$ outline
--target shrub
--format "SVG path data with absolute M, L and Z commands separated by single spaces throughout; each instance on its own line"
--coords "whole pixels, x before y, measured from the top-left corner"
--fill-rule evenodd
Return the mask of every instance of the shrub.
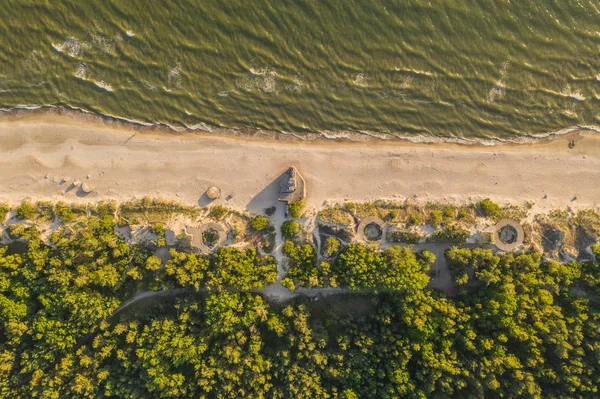
M 210 228 L 203 232 L 202 238 L 202 242 L 209 248 L 213 248 L 216 244 L 218 242 L 219 236 L 218 232 L 214 229 Z
M 4 203 L 0 203 L 0 223 L 3 223 L 6 217 L 6 216 L 10 210 L 8 204 Z
M 31 202 L 27 201 L 23 201 L 21 205 L 20 206 L 16 208 L 16 215 L 18 219 L 32 219 L 35 215 L 35 209 L 31 203 Z
M 68 204 L 62 204 L 58 203 L 56 207 L 56 212 L 59 218 L 65 222 L 70 222 L 76 219 L 76 215 L 73 212 L 71 208 Z
M 250 224 L 253 230 L 261 232 L 269 228 L 269 221 L 266 217 L 262 216 L 255 216 L 257 217 L 253 218 Z
M 151 271 L 156 271 L 162 268 L 162 263 L 161 259 L 156 256 L 152 255 L 147 258 L 144 265 L 146 270 Z
M 74 221 L 77 217 L 86 215 L 86 209 L 85 205 L 81 205 L 69 204 L 61 201 L 57 203 L 55 207 L 55 211 L 58 217 L 65 222 L 69 222 Z
M 460 228 L 455 226 L 449 226 L 444 229 L 436 231 L 433 236 L 434 241 L 443 242 L 450 242 L 458 244 L 461 244 L 465 242 L 467 238 L 471 235 L 469 231 Z
M 399 214 L 398 210 L 393 209 L 392 211 L 391 209 L 384 219 L 386 221 L 391 221 L 395 219 L 398 215 Z
M 294 218 L 300 218 L 304 212 L 304 211 L 306 207 L 306 201 L 303 197 L 302 199 L 296 200 L 289 204 L 288 209 L 290 216 Z
M 442 219 L 442 215 L 441 211 L 437 210 L 433 210 L 435 211 L 431 211 L 430 216 L 430 223 L 435 226 L 439 225 L 441 223 Z
M 98 216 L 103 217 L 107 215 L 113 216 L 117 211 L 118 207 L 118 205 L 116 201 L 102 201 L 100 202 L 99 202 L 96 208 L 96 213 L 97 211 Z
M 495 203 L 488 198 L 486 198 L 481 201 L 480 200 L 479 206 L 483 215 L 493 217 L 498 215 L 500 210 L 500 209 L 499 205 Z
M 458 219 L 463 219 L 467 217 L 468 215 L 468 213 L 466 209 L 460 209 L 457 216 Z
M 325 251 L 327 255 L 331 257 L 332 256 L 336 254 L 339 250 L 341 245 L 340 241 L 336 238 L 334 237 L 330 237 L 326 240 L 325 245 Z
M 421 220 L 420 215 L 416 214 L 410 214 L 409 217 L 409 224 L 416 225 L 421 224 Z
M 225 216 L 228 212 L 227 208 L 221 205 L 216 205 L 211 208 L 209 215 L 214 218 L 218 220 Z
M 426 263 L 431 265 L 435 262 L 436 258 L 436 257 L 433 253 L 428 250 L 424 250 L 419 253 L 419 258 L 425 262 Z
M 447 220 L 450 220 L 454 218 L 455 216 L 455 210 L 454 208 L 450 206 L 445 206 L 443 212 L 443 218 Z
M 284 222 L 281 226 L 281 232 L 284 238 L 288 239 L 292 239 L 296 237 L 299 231 L 299 224 L 294 220 Z
M 52 202 L 46 201 L 38 201 L 35 206 L 37 214 L 40 216 L 38 217 L 48 220 L 53 220 L 55 216 L 54 205 Z
M 326 223 L 335 224 L 345 226 L 349 226 L 353 221 L 352 217 L 342 208 L 329 208 L 319 211 L 318 218 L 322 221 Z
M 281 285 L 286 288 L 293 292 L 296 288 L 293 279 L 287 277 L 281 280 Z
M 154 225 L 152 227 L 156 235 L 163 235 L 166 233 L 166 229 L 165 225 L 159 223 Z
M 388 240 L 392 242 L 399 243 L 406 243 L 417 244 L 422 236 L 418 232 L 408 231 L 394 231 L 388 234 Z
M 155 224 L 153 227 L 154 232 L 157 236 L 157 246 L 165 246 L 167 245 L 166 238 L 166 227 L 162 224 Z

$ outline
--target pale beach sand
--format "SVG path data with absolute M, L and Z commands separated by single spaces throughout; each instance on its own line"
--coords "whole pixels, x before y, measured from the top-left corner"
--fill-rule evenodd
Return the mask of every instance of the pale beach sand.
M 197 204 L 207 187 L 215 185 L 221 188 L 223 194 L 219 202 L 235 208 L 259 211 L 273 203 L 273 190 L 262 191 L 291 165 L 295 165 L 307 180 L 309 205 L 319 209 L 325 201 L 361 201 L 383 199 L 430 201 L 471 202 L 486 197 L 502 202 L 520 204 L 533 200 L 537 211 L 570 206 L 575 209 L 597 207 L 600 203 L 600 137 L 593 135 L 578 136 L 576 147 L 570 151 L 565 138 L 531 144 L 487 146 L 447 144 L 416 144 L 405 142 L 307 142 L 238 138 L 195 133 L 174 134 L 63 116 L 40 114 L 21 118 L 5 118 L 0 121 L 0 201 L 19 202 L 24 198 L 75 201 L 96 201 L 102 199 L 124 200 L 148 195 L 172 199 L 189 204 Z M 87 196 L 75 189 L 67 190 L 69 184 L 76 180 L 87 183 L 94 191 Z M 70 180 L 66 183 L 58 184 L 64 175 Z

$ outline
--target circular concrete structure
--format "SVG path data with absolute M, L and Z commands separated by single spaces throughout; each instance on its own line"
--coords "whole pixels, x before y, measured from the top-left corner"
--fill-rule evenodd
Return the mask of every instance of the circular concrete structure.
M 503 251 L 514 251 L 522 245 L 524 240 L 524 231 L 520 223 L 514 220 L 503 219 L 494 226 L 493 239 L 494 245 Z
M 369 242 L 381 241 L 383 237 L 385 225 L 386 225 L 384 221 L 377 217 L 368 217 L 363 219 L 359 225 L 357 231 L 357 235 L 359 239 Z
M 222 245 L 225 241 L 227 237 L 226 230 L 221 224 L 217 223 L 207 223 L 198 227 L 190 228 L 186 231 L 192 236 L 191 245 L 205 253 L 209 253 Z M 204 241 L 204 233 L 210 230 L 214 230 L 217 234 L 218 238 L 215 243 L 212 247 L 207 246 Z
M 220 198 L 221 194 L 221 190 L 217 187 L 215 186 L 211 186 L 206 192 L 206 194 L 209 199 L 214 200 Z
M 81 190 L 85 193 L 90 193 L 92 191 L 92 187 L 86 183 L 82 183 L 81 186 Z

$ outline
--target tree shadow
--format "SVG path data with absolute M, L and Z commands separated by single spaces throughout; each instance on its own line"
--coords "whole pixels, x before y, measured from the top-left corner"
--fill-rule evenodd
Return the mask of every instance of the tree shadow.
M 72 183 L 66 187 L 65 192 L 66 193 L 67 193 L 75 189 L 77 186 Z
M 287 170 L 282 173 L 267 186 L 251 199 L 250 201 L 246 206 L 247 210 L 253 213 L 260 214 L 265 213 L 265 210 L 274 206 L 278 203 L 280 185 L 280 181 L 286 176 Z
M 82 198 L 86 197 L 91 193 L 89 192 L 85 192 L 81 186 L 77 189 L 76 194 L 76 196 Z

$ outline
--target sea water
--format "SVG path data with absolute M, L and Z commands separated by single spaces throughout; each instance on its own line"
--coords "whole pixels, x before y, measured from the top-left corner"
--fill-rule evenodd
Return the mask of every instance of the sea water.
M 69 107 L 146 123 L 163 123 L 175 126 L 251 127 L 291 133 L 326 132 L 335 137 L 344 132 L 384 135 L 510 139 L 539 135 L 579 125 L 600 126 L 600 2 L 596 0 L 563 1 L 469 0 L 316 0 L 296 1 L 274 0 L 178 0 L 74 1 L 0 0 L 0 108 L 49 105 Z

